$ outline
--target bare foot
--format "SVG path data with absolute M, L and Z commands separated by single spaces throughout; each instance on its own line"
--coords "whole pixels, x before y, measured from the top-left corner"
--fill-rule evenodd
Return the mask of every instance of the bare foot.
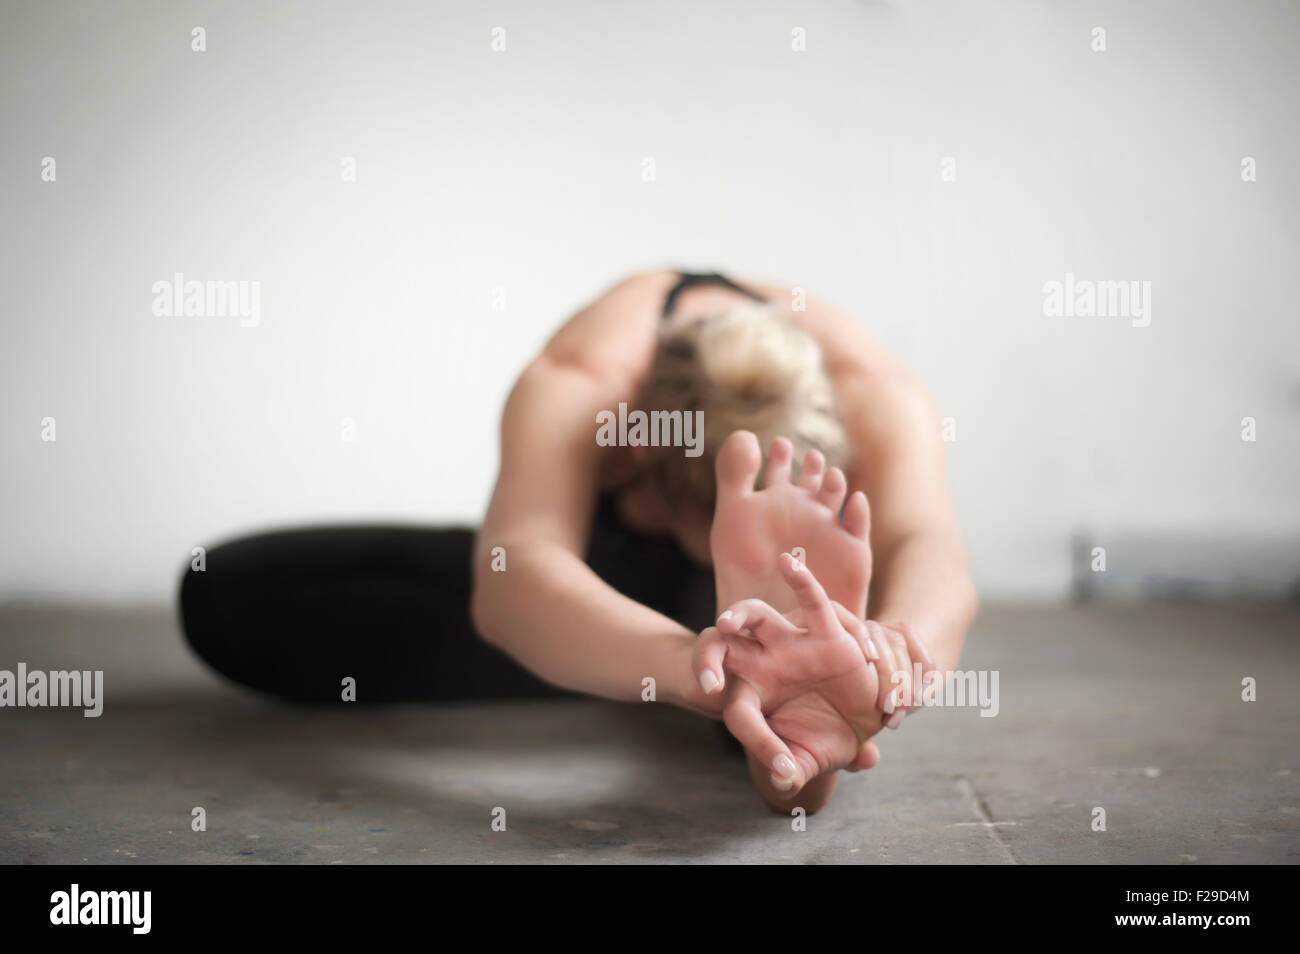
M 821 453 L 810 450 L 797 483 L 791 483 L 792 444 L 783 437 L 772 442 L 763 490 L 754 489 L 763 458 L 755 434 L 737 430 L 724 443 L 717 457 L 717 502 L 710 536 L 719 611 L 743 599 L 758 598 L 784 613 L 796 605 L 777 568 L 780 553 L 791 552 L 811 569 L 830 597 L 860 618 L 865 614 L 871 571 L 871 555 L 868 543 L 869 512 L 865 495 L 859 491 L 850 496 L 842 524 L 838 516 L 848 488 L 844 474 L 837 467 L 826 471 Z
M 865 495 L 858 491 L 850 499 L 841 524 L 839 517 L 848 487 L 844 474 L 837 468 L 825 469 L 823 456 L 814 451 L 806 455 L 798 483 L 791 483 L 793 447 L 784 437 L 772 442 L 763 490 L 754 489 L 763 460 L 758 441 L 753 433 L 739 430 L 728 437 L 717 457 L 717 501 L 710 539 L 719 611 L 747 597 L 761 599 L 782 612 L 794 609 L 795 597 L 780 575 L 778 560 L 783 551 L 794 553 L 822 582 L 828 596 L 860 618 L 865 614 L 871 571 L 871 556 L 868 543 L 869 511 Z M 765 803 L 779 812 L 788 807 L 789 794 L 772 786 L 770 767 L 747 750 L 750 774 Z M 828 802 L 836 787 L 839 772 L 829 772 L 811 779 L 799 794 L 807 811 L 815 811 Z M 864 750 L 856 767 L 870 767 L 879 757 L 873 744 Z

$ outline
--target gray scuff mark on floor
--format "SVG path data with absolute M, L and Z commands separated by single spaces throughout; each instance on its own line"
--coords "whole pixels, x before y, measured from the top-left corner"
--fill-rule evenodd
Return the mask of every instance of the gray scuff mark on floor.
M 1014 823 L 999 823 L 993 819 L 986 805 L 968 778 L 962 776 L 957 779 L 957 786 L 979 820 L 976 824 L 988 830 L 993 839 L 1005 854 L 1009 862 L 1014 865 L 1020 864 L 1013 850 L 998 831 L 999 824 L 1009 824 L 1014 825 Z

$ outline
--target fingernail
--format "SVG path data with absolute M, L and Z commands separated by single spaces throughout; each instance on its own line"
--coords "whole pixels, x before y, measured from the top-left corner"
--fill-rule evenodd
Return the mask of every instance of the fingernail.
M 873 640 L 869 637 L 867 637 L 866 642 L 868 657 L 874 661 L 880 658 L 879 652 Z
M 900 710 L 893 713 L 885 722 L 885 726 L 892 730 L 896 730 L 902 723 L 905 715 L 904 711 Z
M 898 689 L 896 688 L 890 692 L 885 701 L 883 707 L 883 711 L 887 714 L 893 714 L 897 708 L 898 698 Z
M 772 768 L 775 775 L 792 782 L 796 772 L 796 767 L 792 760 L 786 755 L 782 753 L 775 758 L 772 764 Z
M 719 623 L 724 620 L 731 618 L 733 614 L 731 610 L 727 610 L 720 614 L 716 621 Z
M 706 670 L 699 674 L 699 681 L 702 688 L 706 695 L 711 695 L 718 689 L 721 684 L 717 676 L 710 670 Z
M 794 778 L 784 779 L 772 774 L 770 780 L 773 787 L 779 791 L 788 791 L 794 787 Z

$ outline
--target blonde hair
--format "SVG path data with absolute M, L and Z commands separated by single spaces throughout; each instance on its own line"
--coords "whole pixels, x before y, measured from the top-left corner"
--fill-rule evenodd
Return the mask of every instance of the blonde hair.
M 715 456 L 728 435 L 739 429 L 756 433 L 765 458 L 772 439 L 784 435 L 794 444 L 796 472 L 809 448 L 823 452 L 829 466 L 846 466 L 848 444 L 819 344 L 796 322 L 794 315 L 765 304 L 745 303 L 715 317 L 703 319 L 662 335 L 640 405 L 649 410 L 703 411 L 703 453 L 697 457 L 685 457 L 680 448 L 650 447 L 650 475 L 671 504 L 692 502 L 711 508 L 716 497 Z

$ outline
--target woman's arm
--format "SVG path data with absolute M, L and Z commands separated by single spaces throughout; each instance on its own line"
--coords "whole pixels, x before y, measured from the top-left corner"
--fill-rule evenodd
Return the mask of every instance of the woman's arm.
M 655 679 L 657 699 L 716 716 L 721 702 L 704 694 L 690 668 L 696 634 L 609 587 L 583 562 L 598 491 L 597 413 L 629 400 L 639 374 L 652 358 L 657 310 L 651 306 L 663 278 L 650 274 L 624 282 L 570 322 L 520 377 L 508 400 L 502 423 L 500 472 L 488 513 L 476 541 L 471 612 L 480 634 L 540 677 L 559 686 L 612 699 L 634 701 L 642 698 L 644 678 Z M 505 571 L 493 571 L 494 553 L 504 557 Z
M 978 603 L 946 477 L 946 447 L 942 439 L 940 415 L 925 387 L 909 372 L 893 371 L 884 375 L 850 375 L 843 383 L 843 399 L 851 410 L 845 412 L 856 460 L 855 473 L 872 506 L 871 543 L 875 568 L 868 612 L 870 618 L 891 627 L 906 623 L 931 652 L 937 670 L 955 669 Z

